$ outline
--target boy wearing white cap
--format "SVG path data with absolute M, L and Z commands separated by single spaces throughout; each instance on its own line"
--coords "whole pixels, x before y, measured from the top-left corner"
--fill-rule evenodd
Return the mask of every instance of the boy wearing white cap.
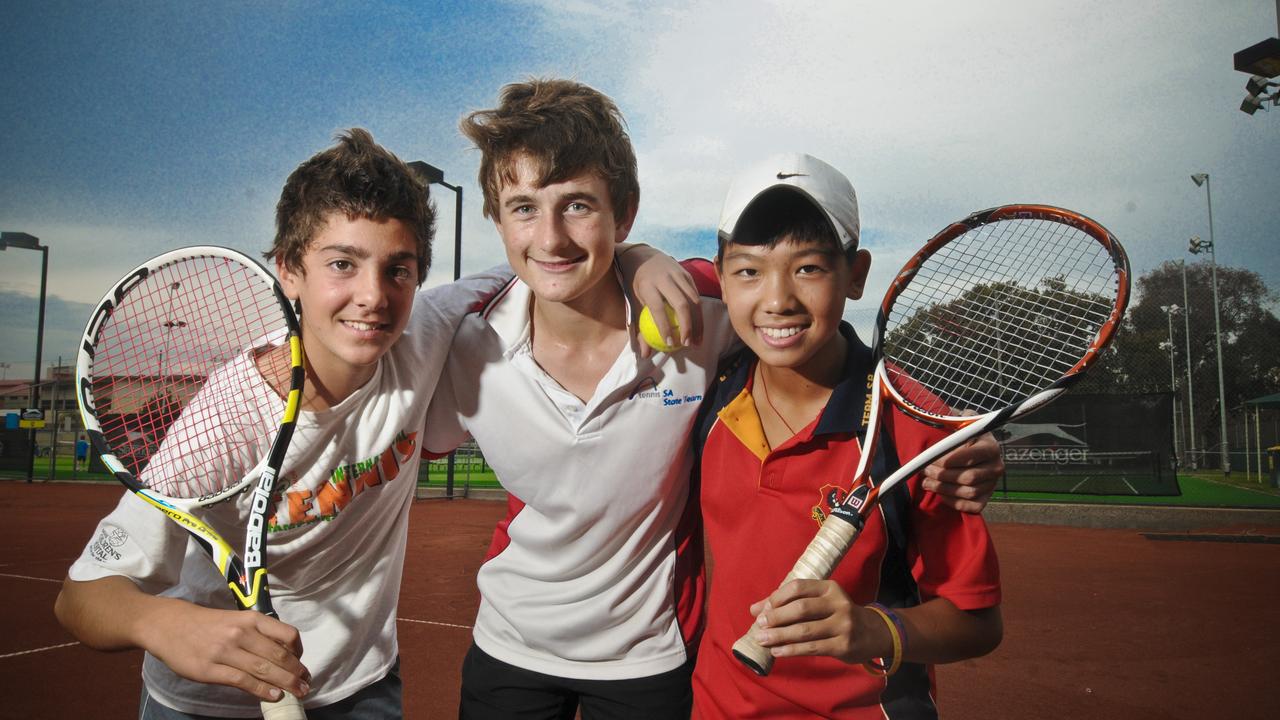
M 842 319 L 845 298 L 859 299 L 870 264 L 869 252 L 858 249 L 859 224 L 855 191 L 847 178 L 826 163 L 803 154 L 777 156 L 741 175 L 729 190 L 719 228 L 718 273 L 731 324 L 747 346 L 720 375 L 699 415 L 696 440 L 705 531 L 714 565 L 705 632 L 694 675 L 695 716 L 706 718 L 777 717 L 936 718 L 930 664 L 978 656 L 994 650 L 1001 638 L 999 573 L 994 551 L 981 516 L 959 513 L 924 488 L 919 475 L 887 495 L 830 581 L 796 580 L 775 588 L 845 492 L 840 478 L 851 478 L 857 463 L 873 369 L 871 352 Z M 884 421 L 874 473 L 881 477 L 939 439 L 944 434 L 892 413 Z M 758 677 L 732 657 L 731 645 L 747 629 L 780 660 L 768 677 Z

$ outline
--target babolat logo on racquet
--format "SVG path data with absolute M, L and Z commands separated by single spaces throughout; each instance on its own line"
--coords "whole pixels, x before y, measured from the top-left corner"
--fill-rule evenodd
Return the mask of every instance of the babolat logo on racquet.
M 247 565 L 252 566 L 262 565 L 262 546 L 267 514 L 275 483 L 275 472 L 269 468 L 261 473 L 252 495 L 252 510 L 249 521 L 248 534 L 248 542 L 244 558 Z
M 818 533 L 785 579 L 826 579 L 856 539 L 881 496 L 934 461 L 977 436 L 1048 403 L 1080 379 L 1116 333 L 1129 298 L 1129 264 L 1122 246 L 1103 226 L 1081 214 L 1047 205 L 1019 204 L 982 210 L 944 228 L 924 245 L 895 276 L 878 313 L 872 346 L 876 370 L 858 463 L 847 500 L 828 514 Z M 882 479 L 870 475 L 884 413 L 897 410 L 915 422 L 949 430 L 949 434 Z M 768 674 L 774 658 L 747 634 L 733 645 L 733 653 L 757 674 Z

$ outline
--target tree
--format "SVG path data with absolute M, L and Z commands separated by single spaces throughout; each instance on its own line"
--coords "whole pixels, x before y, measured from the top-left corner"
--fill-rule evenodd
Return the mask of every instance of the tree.
M 1100 366 L 1085 380 L 1088 391 L 1119 393 L 1175 390 L 1185 400 L 1188 344 L 1184 321 L 1190 324 L 1190 360 L 1194 401 L 1196 437 L 1191 445 L 1201 450 L 1214 447 L 1221 443 L 1211 267 L 1206 263 L 1186 264 L 1187 298 L 1184 302 L 1182 264 L 1168 260 L 1137 280 L 1124 325 Z M 1246 400 L 1280 391 L 1280 323 L 1273 311 L 1277 299 L 1259 275 L 1251 270 L 1218 266 L 1217 273 L 1221 329 L 1224 394 L 1229 415 Z M 1172 317 L 1174 367 L 1176 379 L 1170 384 L 1169 318 L 1164 308 L 1176 305 L 1181 310 Z
M 933 298 L 928 291 L 918 296 L 906 292 L 893 307 L 885 341 L 885 354 L 893 384 L 912 405 L 937 414 L 952 414 L 961 408 L 987 412 L 1021 401 L 1056 382 L 1082 359 L 1114 308 L 1114 292 L 1109 296 L 1073 287 L 1061 276 L 1043 278 L 1033 285 L 1002 281 L 974 286 L 953 299 L 930 302 Z

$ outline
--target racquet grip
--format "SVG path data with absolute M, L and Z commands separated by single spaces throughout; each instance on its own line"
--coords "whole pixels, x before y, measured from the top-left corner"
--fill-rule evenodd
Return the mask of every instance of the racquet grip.
M 858 536 L 861 529 L 833 514 L 827 517 L 817 534 L 780 585 L 794 579 L 827 579 Z M 749 629 L 732 647 L 734 656 L 759 676 L 768 676 L 774 660 L 769 649 L 757 644 Z
M 306 720 L 306 714 L 300 700 L 285 690 L 281 699 L 273 702 L 263 700 L 260 705 L 264 720 Z

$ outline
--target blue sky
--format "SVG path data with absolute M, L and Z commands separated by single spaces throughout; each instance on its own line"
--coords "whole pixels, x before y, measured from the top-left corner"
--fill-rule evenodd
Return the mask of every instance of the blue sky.
M 1274 215 L 1280 192 L 1280 113 L 1239 113 L 1246 76 L 1231 69 L 1231 53 L 1278 33 L 1274 0 L 896 2 L 612 2 L 322 3 L 21 3 L 6 9 L 0 57 L 0 229 L 31 233 L 51 248 L 45 358 L 70 360 L 88 309 L 116 278 L 152 254 L 181 245 L 211 243 L 257 252 L 269 244 L 276 195 L 286 174 L 345 127 L 361 125 L 406 160 L 425 159 L 465 188 L 463 271 L 485 268 L 502 258 L 497 236 L 481 215 L 475 156 L 455 127 L 463 112 L 492 105 L 501 84 L 533 75 L 567 76 L 592 84 L 614 97 L 628 118 L 641 169 L 642 205 L 634 237 L 679 255 L 709 253 L 722 194 L 736 168 L 771 152 L 801 149 L 844 169 L 859 190 L 866 244 L 877 258 L 867 295 L 878 298 L 891 271 L 936 230 L 975 209 L 1015 201 L 1049 202 L 1083 211 L 1109 227 L 1125 244 L 1138 273 L 1183 255 L 1188 236 L 1208 236 L 1204 189 L 1193 186 L 1190 173 L 1211 173 L 1219 263 L 1253 268 L 1280 290 Z M 34 351 L 39 254 L 13 249 L 0 254 L 0 359 L 7 377 L 29 377 Z M 445 280 L 451 266 L 453 194 L 439 191 L 441 242 L 430 284 Z

